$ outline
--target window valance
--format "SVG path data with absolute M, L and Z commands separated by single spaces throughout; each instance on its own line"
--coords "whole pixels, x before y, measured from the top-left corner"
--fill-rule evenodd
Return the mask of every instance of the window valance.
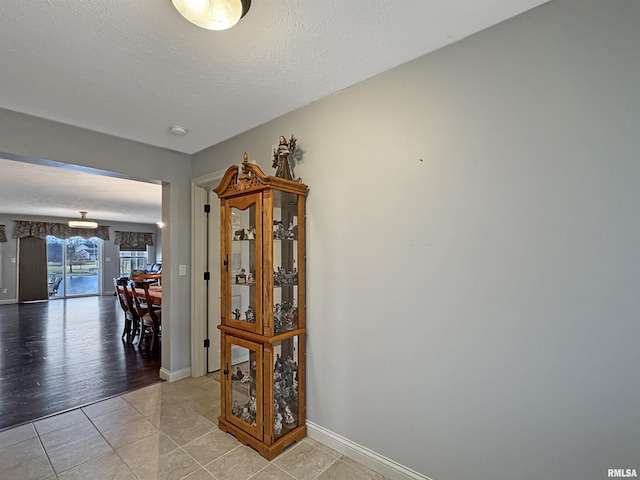
M 0 225 L 0 242 L 7 242 L 7 240 L 5 232 L 5 225 Z
M 115 231 L 115 238 L 114 243 L 120 246 L 120 251 L 144 251 L 148 245 L 153 247 L 153 233 L 145 232 L 129 232 Z
M 16 221 L 13 238 L 23 238 L 31 236 L 36 238 L 45 239 L 49 235 L 62 239 L 68 239 L 72 237 L 80 237 L 87 239 L 96 237 L 105 240 L 109 240 L 109 235 L 108 226 L 99 226 L 95 229 L 88 229 L 70 228 L 67 224 L 61 223 L 22 221 Z

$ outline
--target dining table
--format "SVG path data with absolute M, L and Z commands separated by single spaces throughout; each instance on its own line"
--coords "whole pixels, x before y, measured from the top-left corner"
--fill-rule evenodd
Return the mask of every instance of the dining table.
M 154 305 L 162 305 L 162 286 L 149 286 L 149 295 Z M 143 288 L 135 288 L 136 297 L 137 296 L 140 298 L 145 299 L 145 292 Z

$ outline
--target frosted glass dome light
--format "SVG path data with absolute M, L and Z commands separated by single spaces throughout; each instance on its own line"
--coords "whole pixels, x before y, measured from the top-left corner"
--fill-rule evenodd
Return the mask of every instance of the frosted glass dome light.
M 232 27 L 246 14 L 249 9 L 251 2 L 250 0 L 171 0 L 174 6 L 182 16 L 197 26 L 210 30 L 224 30 Z

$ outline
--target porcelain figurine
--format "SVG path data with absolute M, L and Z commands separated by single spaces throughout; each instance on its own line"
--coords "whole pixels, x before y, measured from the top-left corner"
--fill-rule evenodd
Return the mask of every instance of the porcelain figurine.
M 296 423 L 296 421 L 288 405 L 285 405 L 284 410 L 284 416 L 285 422 L 287 425 L 291 425 Z
M 246 407 L 244 407 L 240 416 L 241 420 L 242 420 L 248 423 L 251 423 L 252 419 L 251 415 L 248 408 Z
M 274 422 L 274 433 L 277 437 L 278 436 L 282 433 L 282 422 L 283 418 L 279 411 L 276 410 Z

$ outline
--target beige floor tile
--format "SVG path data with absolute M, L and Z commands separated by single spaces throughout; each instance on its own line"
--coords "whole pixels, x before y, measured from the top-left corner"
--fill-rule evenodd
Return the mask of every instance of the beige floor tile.
M 58 477 L 59 480 L 91 480 L 95 479 L 106 480 L 116 480 L 131 474 L 128 468 L 119 456 L 114 452 L 102 456 L 62 473 Z
M 82 408 L 0 433 L 0 480 L 72 480 L 77 479 L 106 480 L 339 480 L 389 480 L 375 472 L 310 438 L 306 438 L 283 453 L 270 464 L 253 450 L 240 444 L 235 438 L 217 429 L 217 418 L 220 413 L 219 382 L 207 376 L 185 379 L 171 384 L 163 382 Z M 49 458 L 44 454 L 37 437 L 38 433 Z
M 195 399 L 190 401 L 191 403 L 191 408 L 196 412 L 204 416 L 207 414 L 211 414 L 215 416 L 216 419 L 220 414 L 220 400 L 217 395 L 215 398 Z
M 161 424 L 160 429 L 174 441 L 179 445 L 183 445 L 197 438 L 212 432 L 218 428 L 205 418 L 199 415 L 195 415 L 193 416 L 189 416 L 183 421 L 169 427 Z
M 188 417 L 197 415 L 186 402 L 180 402 L 174 399 L 167 397 L 156 404 L 152 410 L 144 415 L 154 424 L 159 427 L 170 427 L 179 423 Z
M 309 437 L 305 437 L 300 443 L 304 442 L 318 449 L 323 451 L 333 457 L 337 459 L 343 455 L 338 452 L 323 444 Z
M 87 418 L 82 410 L 78 409 L 35 422 L 34 423 L 35 428 L 40 435 L 86 420 Z
M 77 442 L 52 451 L 48 452 L 49 457 L 55 471 L 58 474 L 101 456 L 112 452 L 112 449 L 102 436 L 95 436 Z
M 275 465 L 271 464 L 259 472 L 254 476 L 250 477 L 250 480 L 295 480 L 294 478 Z
M 340 460 L 350 466 L 359 470 L 365 473 L 365 474 L 369 476 L 364 478 L 370 478 L 373 480 L 389 480 L 385 476 L 372 470 L 350 458 L 345 456 L 341 456 Z
M 102 433 L 111 446 L 115 449 L 125 446 L 149 436 L 153 434 L 158 433 L 158 429 L 145 418 L 142 417 L 138 419 L 126 424 L 110 430 L 107 430 Z
M 362 468 L 357 468 L 345 462 L 339 460 L 335 462 L 316 479 L 319 480 L 380 480 L 385 478 L 378 473 Z
M 203 468 L 199 468 L 199 469 L 189 475 L 182 480 L 214 480 L 214 477 L 208 472 Z
M 217 429 L 184 445 L 183 448 L 186 452 L 197 460 L 202 465 L 209 463 L 240 445 L 240 443 L 233 437 Z
M 54 473 L 50 463 L 45 454 L 42 455 L 11 467 L 3 465 L 0 465 L 0 479 L 14 480 L 43 480 L 53 478 Z
M 218 419 L 220 415 L 220 409 L 219 405 L 215 405 L 207 407 L 200 407 L 197 405 L 194 406 L 194 411 L 208 420 L 212 423 L 216 425 L 218 424 Z
M 124 447 L 117 449 L 117 452 L 126 464 L 131 467 L 134 467 L 155 461 L 161 456 L 166 454 L 178 448 L 178 445 L 163 433 L 156 433 Z
M 248 447 L 244 446 L 240 446 L 205 466 L 205 468 L 218 480 L 246 480 L 267 466 L 268 462 Z
M 192 392 L 199 392 L 207 390 L 202 386 L 200 382 L 190 377 L 176 382 L 165 382 L 161 387 L 162 391 L 171 395 L 177 398 L 186 398 L 190 396 Z
M 23 425 L 0 432 L 0 449 L 13 445 L 37 436 L 37 434 L 32 423 L 29 424 Z
M 127 402 L 126 402 L 120 397 L 115 397 L 87 406 L 82 409 L 85 414 L 90 418 L 93 418 L 128 406 Z
M 330 453 L 315 447 L 306 442 L 301 442 L 290 449 L 277 458 L 273 460 L 274 464 L 293 476 L 298 480 L 312 480 L 316 478 L 337 460 L 336 456 Z
M 32 438 L 4 448 L 0 452 L 0 466 L 8 469 L 30 460 L 36 458 L 45 454 L 38 438 Z
M 93 418 L 91 420 L 99 431 L 104 432 L 120 426 L 126 425 L 140 419 L 144 418 L 143 415 L 134 408 L 130 406 L 125 407 Z
M 139 466 L 132 467 L 133 474 L 140 480 L 179 480 L 201 468 L 193 458 L 180 449 L 176 449 L 169 453 L 161 456 L 155 461 Z
M 138 410 L 141 413 L 146 416 L 150 415 L 162 401 L 163 394 L 160 387 L 160 384 L 154 384 L 154 385 L 122 395 L 121 398 Z
M 129 474 L 125 474 L 124 476 L 118 477 L 114 480 L 137 480 L 135 476 L 131 473 L 127 473 Z M 87 479 L 90 480 L 95 480 L 93 479 Z
M 86 438 L 98 436 L 100 435 L 98 431 L 95 427 L 86 417 L 85 420 L 70 426 L 56 430 L 40 436 L 40 439 L 46 451 L 51 451 L 62 447 Z

